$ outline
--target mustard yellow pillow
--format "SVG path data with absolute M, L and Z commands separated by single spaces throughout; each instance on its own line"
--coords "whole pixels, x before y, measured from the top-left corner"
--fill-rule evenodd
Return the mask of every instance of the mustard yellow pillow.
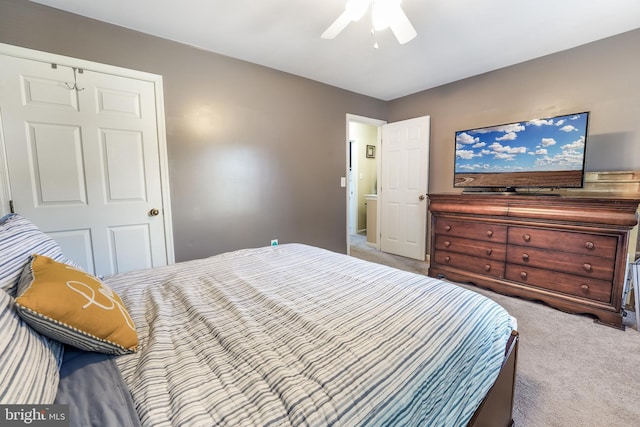
M 97 278 L 70 266 L 41 255 L 33 255 L 21 275 L 18 285 L 18 296 L 16 300 L 16 309 L 25 322 L 42 334 L 81 349 L 111 354 L 124 354 L 137 351 L 138 340 L 134 324 L 119 296 Z

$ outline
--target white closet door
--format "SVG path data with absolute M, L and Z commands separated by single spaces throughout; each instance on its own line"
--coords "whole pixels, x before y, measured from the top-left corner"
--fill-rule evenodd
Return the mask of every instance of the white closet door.
M 166 238 L 163 218 L 155 92 L 153 82 L 85 70 L 81 74 L 66 66 L 53 67 L 48 63 L 0 55 L 0 107 L 11 196 L 16 212 L 28 218 L 59 242 L 67 256 L 94 274 L 105 275 L 167 264 Z

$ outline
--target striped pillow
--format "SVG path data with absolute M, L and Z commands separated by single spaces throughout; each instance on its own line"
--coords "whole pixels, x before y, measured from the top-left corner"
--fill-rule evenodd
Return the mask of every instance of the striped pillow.
M 41 335 L 32 329 L 18 317 L 13 300 L 5 291 L 0 291 L 0 404 L 53 404 L 56 395 L 59 381 L 59 369 L 63 354 L 63 345 L 57 341 L 51 340 Z
M 60 247 L 53 239 L 41 231 L 32 223 L 26 219 L 16 214 L 8 214 L 0 219 L 0 287 L 15 298 L 17 291 L 17 285 L 21 272 L 29 261 L 32 254 L 38 254 L 47 256 L 61 262 L 70 263 L 63 255 Z

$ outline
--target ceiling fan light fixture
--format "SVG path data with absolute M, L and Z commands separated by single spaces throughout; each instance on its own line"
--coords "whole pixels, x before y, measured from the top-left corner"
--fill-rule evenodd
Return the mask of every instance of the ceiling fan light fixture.
M 353 21 L 359 21 L 366 12 L 372 0 L 348 0 L 345 6 L 345 12 L 349 17 Z
M 393 22 L 397 20 L 398 14 L 403 12 L 400 6 L 400 0 L 373 0 L 372 15 L 372 23 L 375 30 L 380 31 L 390 27 Z
M 350 22 L 357 21 L 366 13 L 370 6 L 372 6 L 372 23 L 374 31 L 379 31 L 390 27 L 395 36 L 400 44 L 404 44 L 416 37 L 417 33 L 415 29 L 402 9 L 400 4 L 402 0 L 347 0 L 345 9 L 339 17 L 322 33 L 321 38 L 326 39 L 333 39 L 343 30 L 347 27 Z

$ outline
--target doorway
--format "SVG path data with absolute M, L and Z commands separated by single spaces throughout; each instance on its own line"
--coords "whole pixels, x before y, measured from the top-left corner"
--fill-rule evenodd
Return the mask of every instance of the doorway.
M 348 179 L 347 190 L 347 251 L 349 255 L 352 244 L 365 244 L 379 250 L 379 245 L 377 237 L 377 215 L 367 215 L 367 209 L 376 208 L 371 201 L 377 197 L 378 189 L 378 181 L 380 162 L 380 144 L 382 132 L 382 126 L 386 121 L 347 114 L 347 175 Z
M 162 76 L 12 46 L 0 44 L 0 81 L 5 89 L 0 95 L 1 130 L 0 137 L 0 216 L 10 211 L 23 215 L 56 240 L 68 257 L 90 274 L 105 276 L 137 269 L 161 266 L 174 262 L 162 96 Z
M 426 256 L 430 117 L 426 116 L 391 123 L 347 114 L 347 172 L 349 179 L 347 195 L 347 253 L 351 255 L 351 249 L 356 247 L 353 242 L 367 245 L 384 252 L 424 261 Z

